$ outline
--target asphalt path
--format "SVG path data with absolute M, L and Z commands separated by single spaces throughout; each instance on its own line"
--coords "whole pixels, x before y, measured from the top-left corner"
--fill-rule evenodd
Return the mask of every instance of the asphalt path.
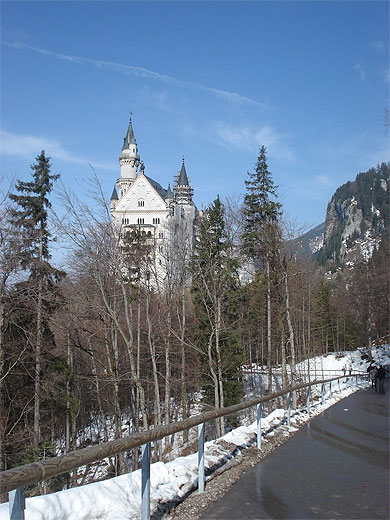
M 334 519 L 348 520 L 353 519 L 389 519 L 389 381 L 386 380 L 386 394 L 378 394 L 369 389 L 362 390 L 340 401 L 309 422 L 284 444 L 255 466 L 230 489 L 226 495 L 222 498 L 202 516 L 202 520 L 221 519 L 227 520 L 284 519 L 319 519 L 323 520 Z

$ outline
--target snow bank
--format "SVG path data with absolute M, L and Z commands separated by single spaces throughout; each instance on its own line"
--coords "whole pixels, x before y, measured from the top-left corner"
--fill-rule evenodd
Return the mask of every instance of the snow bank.
M 141 488 L 141 469 L 131 473 L 100 482 L 47 495 L 26 499 L 25 520 L 126 520 L 140 518 Z M 151 465 L 151 511 L 155 510 L 158 504 L 172 500 L 177 500 L 197 486 L 197 454 L 192 454 L 166 463 L 158 462 Z M 248 426 L 241 426 L 231 431 L 218 440 L 207 442 L 205 446 L 205 467 L 210 468 L 232 457 L 231 444 L 241 448 L 254 441 L 256 430 L 256 421 Z M 287 436 L 309 418 L 308 414 L 302 410 L 292 415 L 290 428 L 284 424 L 285 410 L 278 408 L 262 419 L 262 429 L 264 441 L 281 428 L 284 432 Z M 366 371 L 367 361 L 361 359 L 361 353 L 349 352 L 338 360 L 333 354 L 312 361 L 327 370 L 341 369 L 348 360 L 355 370 Z M 316 415 L 357 389 L 352 384 L 352 379 L 343 380 L 340 393 L 336 388 L 331 399 L 327 399 L 324 405 L 312 402 L 309 416 Z M 375 360 L 378 364 L 390 364 L 390 350 L 376 349 L 374 352 Z M 0 505 L 0 520 L 9 520 L 8 503 Z

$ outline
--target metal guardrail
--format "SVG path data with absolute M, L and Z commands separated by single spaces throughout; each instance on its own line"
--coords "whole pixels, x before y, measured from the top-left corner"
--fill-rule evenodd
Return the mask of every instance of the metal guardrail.
M 306 376 L 309 371 L 310 376 L 322 377 L 331 376 L 337 377 L 338 376 L 342 377 L 349 376 L 349 371 L 347 368 L 345 371 L 342 369 L 323 369 L 319 368 L 315 369 L 313 368 L 308 371 L 307 368 L 303 374 L 297 372 L 296 375 L 301 376 L 299 375 Z M 268 373 L 267 369 L 259 368 L 251 368 L 245 367 L 243 371 L 247 374 L 263 374 L 267 375 Z M 358 371 L 354 371 L 353 374 L 355 375 Z
M 205 485 L 204 452 L 204 423 L 220 417 L 231 415 L 253 406 L 257 406 L 257 447 L 261 449 L 261 429 L 262 403 L 287 395 L 287 422 L 289 426 L 291 417 L 290 398 L 292 393 L 304 388 L 307 388 L 306 406 L 307 412 L 310 413 L 310 388 L 321 383 L 321 398 L 323 404 L 325 399 L 325 385 L 329 384 L 329 396 L 332 397 L 332 381 L 338 381 L 340 390 L 340 380 L 345 378 L 347 380 L 356 378 L 356 385 L 359 378 L 366 373 L 355 373 L 350 376 L 340 376 L 330 379 L 318 380 L 307 383 L 302 383 L 262 397 L 253 398 L 234 405 L 217 410 L 206 412 L 181 421 L 158 427 L 144 432 L 134 433 L 127 437 L 110 441 L 78 450 L 59 456 L 13 468 L 0 473 L 0 493 L 9 492 L 9 502 L 10 520 L 24 520 L 24 511 L 25 507 L 24 488 L 39 481 L 66 473 L 84 465 L 110 457 L 138 447 L 142 449 L 142 479 L 141 516 L 142 520 L 150 519 L 150 443 L 162 439 L 167 436 L 198 426 L 198 491 L 203 493 Z

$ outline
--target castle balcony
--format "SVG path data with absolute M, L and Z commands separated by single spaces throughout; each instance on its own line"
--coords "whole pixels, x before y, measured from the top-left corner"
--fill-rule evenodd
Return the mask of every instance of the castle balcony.
M 139 230 L 144 238 L 146 245 L 151 246 L 155 244 L 156 234 L 156 225 L 150 224 L 123 224 L 123 230 L 124 234 L 133 230 Z

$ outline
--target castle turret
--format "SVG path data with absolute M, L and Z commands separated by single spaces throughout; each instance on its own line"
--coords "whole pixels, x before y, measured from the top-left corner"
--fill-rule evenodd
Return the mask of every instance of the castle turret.
M 184 162 L 184 157 L 183 157 L 181 170 L 176 177 L 175 185 L 174 187 L 175 199 L 178 204 L 185 205 L 192 205 L 193 188 L 190 186 Z
M 112 194 L 110 200 L 110 204 L 111 210 L 114 210 L 116 206 L 117 202 L 119 198 L 118 197 L 116 186 L 114 186 Z
M 140 157 L 138 154 L 137 144 L 135 139 L 131 117 L 130 119 L 128 129 L 124 141 L 121 153 L 119 157 L 120 169 L 120 178 L 118 181 L 118 187 L 120 190 L 124 188 L 127 189 L 129 185 L 136 179 L 137 171 L 140 161 Z

